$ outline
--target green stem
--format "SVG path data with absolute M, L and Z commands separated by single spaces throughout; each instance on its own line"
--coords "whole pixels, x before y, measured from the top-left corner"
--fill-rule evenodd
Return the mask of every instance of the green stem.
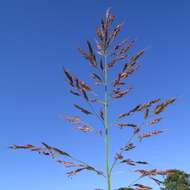
M 107 190 L 111 190 L 110 176 L 109 169 L 109 136 L 108 119 L 108 76 L 107 61 L 107 57 L 105 52 L 104 57 L 104 75 L 105 91 L 105 96 L 104 113 L 104 121 L 106 140 L 105 138 L 106 142 L 106 170 L 107 186 Z

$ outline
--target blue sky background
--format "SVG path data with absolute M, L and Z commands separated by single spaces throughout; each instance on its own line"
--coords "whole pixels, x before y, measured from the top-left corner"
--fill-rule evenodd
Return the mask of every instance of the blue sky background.
M 189 84 L 190 78 L 189 54 L 190 34 L 189 22 L 190 18 L 190 2 L 186 0 L 162 0 L 158 1 L 142 0 L 112 0 L 108 1 L 92 0 L 69 1 L 59 0 L 46 0 L 21 1 L 8 0 L 0 2 L 0 137 L 0 189 L 5 190 L 88 190 L 98 187 L 105 188 L 104 180 L 90 173 L 82 173 L 71 180 L 66 177 L 64 168 L 51 160 L 30 152 L 8 150 L 8 144 L 25 144 L 29 143 L 37 145 L 44 141 L 51 145 L 73 153 L 77 157 L 95 164 L 100 168 L 104 166 L 104 159 L 102 155 L 104 150 L 104 141 L 94 134 L 87 135 L 79 133 L 58 117 L 60 113 L 78 113 L 72 108 L 72 103 L 76 103 L 76 99 L 70 96 L 67 90 L 67 86 L 64 81 L 62 66 L 66 67 L 75 74 L 84 79 L 88 78 L 87 64 L 79 55 L 76 50 L 79 47 L 83 47 L 86 39 L 94 40 L 95 27 L 99 24 L 99 20 L 107 7 L 112 7 L 113 14 L 117 16 L 117 21 L 124 20 L 125 22 L 121 36 L 127 36 L 131 38 L 138 38 L 137 47 L 149 47 L 142 61 L 142 67 L 130 82 L 135 89 L 128 97 L 120 103 L 112 105 L 111 114 L 121 113 L 117 110 L 127 111 L 129 107 L 156 97 L 166 98 L 175 96 L 179 99 L 176 104 L 167 109 L 164 115 L 165 119 L 160 125 L 160 129 L 168 129 L 165 134 L 143 141 L 133 154 L 134 160 L 147 160 L 150 164 L 149 168 L 157 168 L 161 169 L 176 168 L 190 172 L 190 140 L 189 136 L 190 132 L 189 120 L 190 96 Z M 114 170 L 113 188 L 124 186 L 136 176 L 131 173 L 132 169 L 128 166 Z M 129 131 L 120 131 L 113 129 L 111 133 L 112 137 L 112 154 L 127 139 Z M 95 121 L 89 121 L 96 125 L 99 125 Z M 152 185 L 148 180 L 147 184 Z M 156 185 L 153 189 L 158 189 Z

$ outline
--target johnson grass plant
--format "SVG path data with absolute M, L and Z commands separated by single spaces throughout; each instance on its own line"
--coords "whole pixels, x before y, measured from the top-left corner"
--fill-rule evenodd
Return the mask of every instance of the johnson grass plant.
M 22 145 L 11 145 L 10 148 L 17 149 L 28 149 L 34 152 L 53 158 L 68 169 L 74 168 L 66 172 L 68 176 L 71 177 L 83 171 L 93 172 L 106 180 L 107 190 L 112 190 L 111 181 L 114 180 L 112 174 L 113 170 L 118 164 L 138 167 L 140 165 L 148 165 L 146 161 L 135 161 L 128 157 L 127 153 L 133 149 L 135 150 L 138 141 L 142 141 L 147 138 L 163 133 L 165 131 L 159 130 L 154 130 L 154 125 L 158 124 L 162 119 L 162 116 L 160 116 L 167 106 L 175 102 L 175 98 L 163 100 L 157 98 L 141 103 L 122 113 L 117 116 L 115 121 L 110 121 L 110 104 L 114 101 L 124 98 L 130 93 L 132 89 L 128 83 L 127 79 L 137 71 L 139 67 L 139 61 L 145 51 L 144 49 L 140 50 L 133 54 L 131 54 L 131 50 L 135 44 L 135 40 L 123 39 L 119 41 L 118 36 L 122 27 L 123 23 L 114 25 L 115 18 L 107 9 L 105 17 L 101 19 L 100 26 L 96 28 L 96 38 L 95 45 L 89 41 L 86 42 L 88 50 L 78 49 L 82 57 L 84 57 L 89 64 L 93 71 L 90 76 L 94 84 L 89 85 L 90 81 L 83 81 L 73 74 L 68 69 L 64 68 L 65 77 L 69 87 L 69 91 L 72 95 L 84 100 L 86 106 L 84 107 L 79 104 L 74 104 L 73 107 L 78 110 L 81 115 L 68 115 L 64 117 L 66 121 L 77 128 L 80 132 L 89 133 L 95 131 L 105 138 L 105 156 L 105 168 L 101 170 L 84 161 L 74 157 L 73 155 L 62 150 L 51 146 L 45 143 L 40 146 L 35 146 L 30 144 Z M 153 181 L 159 185 L 163 185 L 159 177 L 174 173 L 174 170 L 160 170 L 156 169 L 148 170 L 135 168 L 134 172 L 138 173 L 139 177 L 129 184 L 124 184 L 123 190 L 131 189 L 142 190 L 147 190 L 152 189 L 149 185 L 141 184 L 140 180 L 146 177 Z M 115 127 L 121 130 L 128 128 L 131 135 L 129 138 L 114 155 L 110 156 L 110 140 L 115 137 L 110 137 L 110 131 Z M 89 125 L 87 121 L 92 116 L 99 120 L 102 126 L 100 130 L 94 126 Z M 142 123 L 133 122 L 135 123 L 127 122 L 128 118 L 136 114 L 142 114 Z M 112 78 L 115 66 L 120 67 L 119 72 Z M 86 121 L 81 117 L 85 116 Z M 101 94 L 98 89 L 101 88 Z

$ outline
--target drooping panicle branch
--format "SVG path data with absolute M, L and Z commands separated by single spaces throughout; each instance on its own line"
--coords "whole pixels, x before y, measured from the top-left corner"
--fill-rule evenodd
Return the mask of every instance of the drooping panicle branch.
M 66 152 L 62 150 L 48 145 L 49 144 L 43 143 L 42 142 L 42 146 L 38 147 L 35 146 L 30 144 L 24 145 L 11 145 L 10 148 L 13 149 L 27 149 L 33 151 L 31 152 L 36 152 L 42 155 L 44 155 L 54 159 L 60 156 L 64 156 L 64 157 L 77 162 L 78 163 L 62 160 L 56 160 L 56 162 L 57 162 L 64 165 L 67 168 L 73 167 L 77 167 L 77 169 L 69 172 L 67 172 L 68 176 L 70 177 L 80 172 L 81 171 L 85 170 L 89 171 L 94 172 L 97 174 L 102 176 L 105 177 L 104 173 L 101 171 L 96 169 L 85 162 L 81 161 L 82 160 L 77 159 Z

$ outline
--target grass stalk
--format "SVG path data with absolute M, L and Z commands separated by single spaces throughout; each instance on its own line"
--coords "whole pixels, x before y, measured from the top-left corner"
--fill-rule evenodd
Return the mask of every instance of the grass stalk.
M 108 75 L 107 60 L 107 56 L 105 52 L 104 57 L 104 75 L 105 91 L 105 98 L 104 102 L 105 100 L 104 109 L 104 118 L 105 132 L 106 153 L 106 172 L 107 186 L 107 190 L 111 190 L 110 174 L 109 171 L 109 134 L 108 117 Z

